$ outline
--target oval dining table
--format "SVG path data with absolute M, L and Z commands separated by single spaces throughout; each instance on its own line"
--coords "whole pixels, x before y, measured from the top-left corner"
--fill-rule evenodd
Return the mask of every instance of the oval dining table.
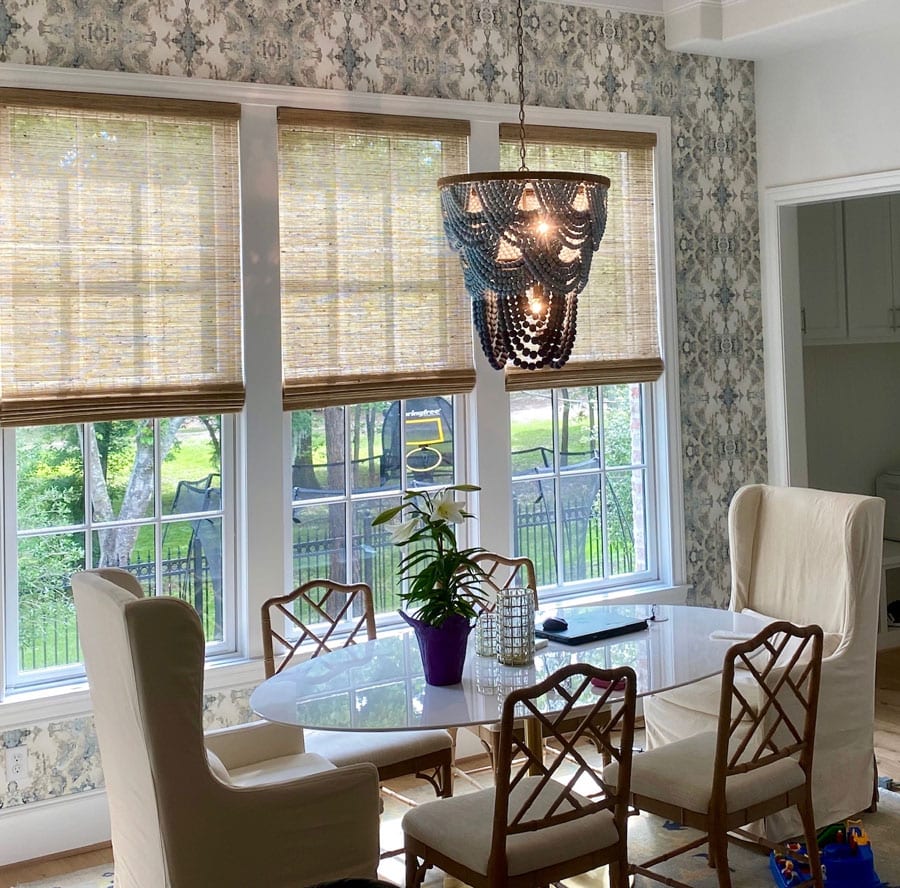
M 343 731 L 390 731 L 456 727 L 499 722 L 505 698 L 514 689 L 534 685 L 568 663 L 583 662 L 606 668 L 627 665 L 636 671 L 638 696 L 656 693 L 721 673 L 724 655 L 730 645 L 750 637 L 770 621 L 761 617 L 712 608 L 684 606 L 657 606 L 652 609 L 646 606 L 585 605 L 590 608 L 605 608 L 614 615 L 648 619 L 646 629 L 572 647 L 555 641 L 536 651 L 532 665 L 517 667 L 500 665 L 494 658 L 477 656 L 471 638 L 461 683 L 449 686 L 426 685 L 417 641 L 409 630 L 326 653 L 289 667 L 257 686 L 249 700 L 254 713 L 270 721 L 313 729 Z M 565 704 L 559 696 L 547 695 L 539 703 L 543 712 L 551 712 Z M 545 609 L 540 616 L 553 615 L 553 609 Z M 571 615 L 571 609 L 561 607 L 561 612 Z

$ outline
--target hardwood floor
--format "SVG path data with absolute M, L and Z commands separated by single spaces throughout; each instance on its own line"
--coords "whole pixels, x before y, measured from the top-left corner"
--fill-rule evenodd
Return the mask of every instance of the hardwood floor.
M 875 748 L 879 774 L 900 782 L 900 647 L 878 654 L 876 677 Z M 98 848 L 87 852 L 54 859 L 21 864 L 0 869 L 0 888 L 13 888 L 22 883 L 64 874 L 113 861 L 111 848 Z M 398 873 L 391 871 L 388 877 L 399 884 L 402 880 L 402 871 L 398 869 Z M 399 835 L 390 837 L 395 841 L 400 839 Z
M 80 870 L 108 863 L 112 864 L 113 859 L 111 846 L 102 847 L 76 854 L 0 868 L 0 888 L 15 888 L 20 884 L 63 875 Z
M 876 700 L 874 742 L 879 775 L 890 777 L 900 785 L 900 648 L 894 648 L 880 653 L 877 660 L 876 679 Z

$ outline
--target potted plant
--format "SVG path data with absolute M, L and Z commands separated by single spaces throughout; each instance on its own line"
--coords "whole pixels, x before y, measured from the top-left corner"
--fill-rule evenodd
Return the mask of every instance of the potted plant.
M 478 486 L 459 484 L 432 491 L 417 490 L 405 492 L 401 504 L 383 511 L 372 521 L 373 527 L 384 524 L 405 513 L 409 516 L 393 530 L 391 540 L 395 545 L 410 547 L 399 563 L 400 579 L 408 585 L 400 597 L 413 613 L 399 612 L 404 620 L 414 629 L 420 648 L 427 683 L 434 685 L 456 684 L 461 680 L 467 637 L 478 614 L 478 605 L 483 599 L 475 584 L 483 575 L 483 570 L 473 558 L 482 548 L 459 549 L 455 528 L 473 515 L 464 509 L 465 502 L 455 499 L 455 493 L 481 490 Z

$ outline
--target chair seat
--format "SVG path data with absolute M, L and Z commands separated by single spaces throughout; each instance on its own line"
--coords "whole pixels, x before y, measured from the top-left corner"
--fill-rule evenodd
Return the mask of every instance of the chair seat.
M 319 754 L 299 753 L 266 760 L 227 771 L 227 782 L 235 786 L 248 787 L 277 783 L 336 769 L 335 765 Z
M 438 852 L 479 873 L 486 874 L 491 847 L 495 789 L 489 788 L 475 793 L 429 802 L 407 812 L 402 822 L 404 832 Z M 611 811 L 607 811 L 532 832 L 511 836 L 507 846 L 509 875 L 513 876 L 550 866 L 614 845 L 619 839 Z M 526 794 L 530 794 L 542 778 L 528 777 L 521 781 L 510 794 L 510 808 L 514 810 Z M 558 791 L 548 792 L 546 786 L 541 795 L 550 797 L 543 806 L 543 811 L 556 797 Z M 542 811 L 540 796 L 533 812 L 538 817 Z M 573 793 L 582 803 L 590 803 L 586 798 Z M 572 807 L 564 805 L 560 810 L 566 810 Z
M 635 797 L 642 796 L 701 814 L 709 813 L 716 746 L 716 733 L 706 732 L 636 755 L 632 761 L 631 792 Z M 740 811 L 804 785 L 804 772 L 796 760 L 788 758 L 780 760 L 755 771 L 729 777 L 726 786 L 726 807 L 728 813 Z M 618 764 L 613 763 L 603 770 L 603 778 L 615 786 L 618 776 Z
M 444 730 L 367 732 L 339 731 L 320 731 L 310 730 L 304 732 L 304 744 L 307 751 L 324 757 L 338 767 L 363 761 L 372 763 L 380 769 L 394 764 L 445 750 L 453 749 L 451 735 Z

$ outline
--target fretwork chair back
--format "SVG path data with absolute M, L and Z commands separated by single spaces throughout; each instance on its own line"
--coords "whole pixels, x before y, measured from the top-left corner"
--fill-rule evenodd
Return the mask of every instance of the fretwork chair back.
M 288 667 L 297 655 L 315 657 L 346 646 L 374 639 L 377 635 L 371 588 L 365 583 L 345 584 L 326 579 L 313 579 L 301 585 L 288 594 L 267 600 L 262 606 L 264 661 L 266 676 L 270 677 Z M 306 750 L 319 753 L 337 765 L 367 761 L 376 764 L 381 782 L 411 774 L 428 781 L 440 797 L 452 796 L 453 740 L 446 730 L 363 732 L 304 730 L 304 738 Z M 282 657 L 276 662 L 276 643 Z
M 537 588 L 536 571 L 532 559 L 523 556 L 511 557 L 489 552 L 482 552 L 472 557 L 485 572 L 478 582 L 482 591 L 490 591 L 493 602 L 506 589 L 518 587 L 531 589 L 536 610 L 540 609 Z M 499 723 L 477 725 L 473 729 L 488 755 L 492 769 L 496 763 L 499 740 Z M 524 741 L 524 725 L 520 722 L 515 726 Z M 493 609 L 492 605 L 484 609 Z
M 489 552 L 480 552 L 473 556 L 473 560 L 480 566 L 484 573 L 477 582 L 482 593 L 489 593 L 491 602 L 477 606 L 477 610 L 493 610 L 497 599 L 501 592 L 510 588 L 520 587 L 532 589 L 536 611 L 538 607 L 538 599 L 535 566 L 529 557 L 511 557 Z M 495 767 L 499 742 L 499 723 L 473 726 L 469 729 L 475 733 L 488 755 L 491 768 Z M 524 741 L 524 727 L 520 720 L 516 728 Z M 455 729 L 451 729 L 451 733 L 455 733 Z
M 720 888 L 732 888 L 727 858 L 728 833 L 742 834 L 741 827 L 796 805 L 800 816 L 808 857 L 804 862 L 813 878 L 809 884 L 823 888 L 811 796 L 814 741 L 822 663 L 823 632 L 820 626 L 799 627 L 784 620 L 768 625 L 753 638 L 731 646 L 724 659 L 717 733 L 707 732 L 645 752 L 635 758 L 631 776 L 631 795 L 634 806 L 703 832 L 704 837 L 632 868 L 634 872 L 670 885 L 691 888 L 652 871 L 652 867 L 709 840 L 709 865 L 715 867 Z M 608 781 L 616 782 L 615 763 L 603 772 Z M 742 670 L 753 680 L 736 682 L 736 674 Z
M 484 572 L 477 582 L 483 591 L 491 591 L 495 601 L 501 591 L 516 587 L 530 588 L 534 598 L 535 609 L 538 609 L 538 599 L 536 573 L 532 560 L 527 557 L 511 557 L 489 552 L 479 552 L 472 557 Z M 492 604 L 488 609 L 494 609 Z
M 628 667 L 605 670 L 586 664 L 569 664 L 535 686 L 511 692 L 504 702 L 495 786 L 475 793 L 427 803 L 406 813 L 402 822 L 405 838 L 407 888 L 420 886 L 429 867 L 436 866 L 473 888 L 542 886 L 609 864 L 612 888 L 626 888 L 628 871 L 627 848 L 627 817 L 636 699 L 636 674 Z M 560 748 L 554 754 L 529 748 L 514 725 L 523 718 L 536 719 L 545 738 L 552 737 Z M 617 764 L 619 783 L 610 788 L 602 779 L 600 765 L 591 748 L 577 743 L 586 736 Z M 578 724 L 574 731 L 570 725 L 577 712 Z

